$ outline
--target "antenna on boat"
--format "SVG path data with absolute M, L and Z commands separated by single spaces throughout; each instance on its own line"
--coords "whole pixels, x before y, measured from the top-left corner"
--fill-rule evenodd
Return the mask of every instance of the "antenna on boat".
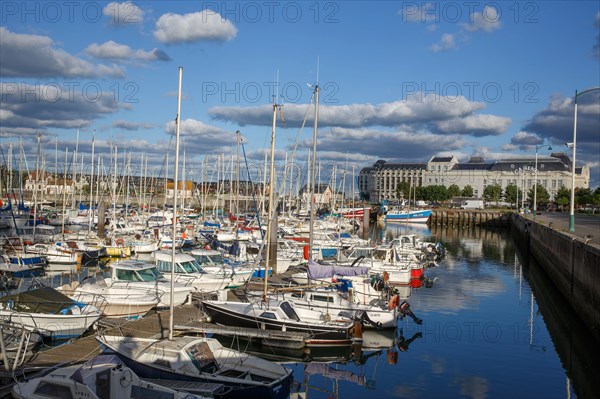
M 170 300 L 170 307 L 169 340 L 173 340 L 174 318 L 174 295 L 175 273 L 174 275 L 175 265 L 176 239 L 177 223 L 177 204 L 178 190 L 177 186 L 178 180 L 179 145 L 180 129 L 181 100 L 182 84 L 182 74 L 183 68 L 179 66 L 178 92 L 176 126 L 175 158 L 174 181 L 173 215 L 172 226 L 172 252 L 171 275 Z

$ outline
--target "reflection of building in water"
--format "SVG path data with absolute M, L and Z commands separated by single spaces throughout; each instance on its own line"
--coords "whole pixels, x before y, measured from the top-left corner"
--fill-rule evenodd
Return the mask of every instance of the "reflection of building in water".
M 432 236 L 446 245 L 448 252 L 453 254 L 458 257 L 465 256 L 470 260 L 475 260 L 482 259 L 484 255 L 488 259 L 508 264 L 512 264 L 514 260 L 513 242 L 510 238 L 509 230 L 502 228 L 483 228 L 479 227 L 465 228 L 454 228 L 446 226 L 436 225 L 432 225 L 430 229 Z M 453 262 L 450 258 L 444 261 L 451 266 Z

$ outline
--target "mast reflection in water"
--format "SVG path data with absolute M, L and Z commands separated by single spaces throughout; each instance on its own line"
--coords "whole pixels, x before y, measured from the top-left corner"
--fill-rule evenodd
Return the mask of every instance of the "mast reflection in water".
M 295 385 L 293 397 L 334 398 L 510 398 L 553 398 L 600 397 L 598 373 L 600 358 L 597 345 L 564 303 L 538 267 L 520 254 L 507 230 L 464 229 L 458 230 L 436 227 L 411 231 L 407 225 L 394 225 L 372 233 L 372 237 L 389 241 L 400 234 L 415 233 L 443 243 L 447 250 L 446 258 L 433 267 L 426 268 L 421 283 L 403 288 L 413 309 L 423 320 L 422 325 L 417 325 L 408 318 L 400 320 L 397 330 L 365 330 L 362 345 L 356 346 L 352 357 L 343 357 L 333 362 L 289 364 L 294 369 Z

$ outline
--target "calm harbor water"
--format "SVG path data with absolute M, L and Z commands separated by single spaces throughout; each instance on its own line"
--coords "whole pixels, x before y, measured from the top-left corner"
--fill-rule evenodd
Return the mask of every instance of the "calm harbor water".
M 549 398 L 600 397 L 598 375 L 600 360 L 598 346 L 568 309 L 536 264 L 520 253 L 507 230 L 457 230 L 438 228 L 430 231 L 421 229 L 414 233 L 428 235 L 446 245 L 447 257 L 436 267 L 425 269 L 426 285 L 411 290 L 408 300 L 412 309 L 424 322 L 419 326 L 409 319 L 401 320 L 396 332 L 366 331 L 363 348 L 355 348 L 354 356 L 349 359 L 326 363 L 292 363 L 296 385 L 294 391 L 305 392 L 308 398 Z M 389 226 L 379 233 L 389 239 L 408 230 L 404 226 Z M 365 348 L 372 342 L 380 348 L 376 349 Z

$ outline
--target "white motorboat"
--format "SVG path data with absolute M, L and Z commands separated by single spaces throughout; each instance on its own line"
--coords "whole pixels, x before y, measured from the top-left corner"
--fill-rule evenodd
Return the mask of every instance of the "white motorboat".
M 161 300 L 162 292 L 158 292 L 154 287 L 150 288 L 144 288 L 131 285 L 122 284 L 111 281 L 111 286 L 107 284 L 106 279 L 101 276 L 87 277 L 80 284 L 76 281 L 63 285 L 60 289 L 61 292 L 79 302 L 90 304 L 95 306 L 101 310 L 106 317 L 111 318 L 116 318 L 125 317 L 129 319 L 134 319 L 144 315 L 153 308 L 158 306 Z
M 193 256 L 205 272 L 225 278 L 230 278 L 231 280 L 230 286 L 238 286 L 243 284 L 251 278 L 256 268 L 246 264 L 233 262 L 225 259 L 221 252 L 210 249 L 200 249 L 194 249 L 190 251 L 190 255 Z
M 105 279 L 106 285 L 123 290 L 136 289 L 151 290 L 161 297 L 158 307 L 169 307 L 171 304 L 171 283 L 157 268 L 154 264 L 138 260 L 131 260 L 131 259 L 110 264 L 110 278 Z M 184 304 L 190 300 L 190 295 L 193 289 L 189 281 L 184 284 L 180 282 L 173 282 L 173 305 L 176 306 Z
M 176 252 L 174 261 L 175 265 L 174 274 L 177 282 L 188 284 L 197 291 L 202 293 L 217 292 L 224 289 L 232 284 L 232 274 L 215 274 L 205 271 L 193 256 L 184 253 Z M 171 279 L 171 271 L 173 263 L 173 255 L 171 251 L 155 251 L 152 255 L 157 268 L 167 279 Z

